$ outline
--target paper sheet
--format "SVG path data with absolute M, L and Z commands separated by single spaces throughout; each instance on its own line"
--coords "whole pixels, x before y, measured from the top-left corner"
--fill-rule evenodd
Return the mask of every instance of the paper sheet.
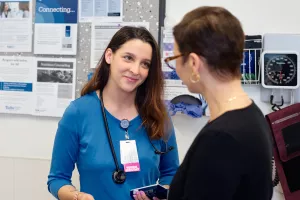
M 35 32 L 34 43 L 34 54 L 62 55 L 76 55 L 77 51 L 77 26 L 78 18 L 77 14 L 78 0 L 40 0 L 36 2 Z
M 41 58 L 14 56 L 0 56 L 0 113 L 26 114 L 33 115 L 56 117 L 61 117 L 71 101 L 75 99 L 75 91 L 76 59 L 70 58 Z
M 8 56 L 0 56 L 0 113 L 27 114 L 31 114 L 33 107 L 33 82 L 34 78 L 33 57 Z
M 79 21 L 82 22 L 92 22 L 93 19 L 97 19 L 97 21 L 102 22 L 122 22 L 123 20 L 123 0 L 79 0 Z
M 36 79 L 34 91 L 34 104 L 35 108 L 33 114 L 43 116 L 55 116 L 59 117 L 63 115 L 63 113 L 71 101 L 75 99 L 75 95 L 76 59 L 68 58 L 35 58 L 36 74 Z
M 0 10 L 0 52 L 31 52 L 32 50 L 32 2 L 31 0 L 22 0 L 14 1 L 0 0 L 0 8 L 3 8 L 4 10 Z

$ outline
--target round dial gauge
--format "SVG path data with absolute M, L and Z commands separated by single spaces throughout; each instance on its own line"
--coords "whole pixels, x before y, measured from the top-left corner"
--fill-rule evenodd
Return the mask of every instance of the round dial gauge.
M 280 85 L 288 85 L 296 76 L 297 70 L 297 66 L 295 62 L 291 59 L 285 55 L 280 55 L 275 57 L 274 57 L 268 61 L 265 67 L 265 72 L 268 78 L 273 84 Z

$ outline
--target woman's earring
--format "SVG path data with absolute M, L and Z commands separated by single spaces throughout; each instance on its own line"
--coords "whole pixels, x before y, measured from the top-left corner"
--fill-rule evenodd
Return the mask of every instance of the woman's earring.
M 200 75 L 195 73 L 196 72 L 193 72 L 190 78 L 190 80 L 192 83 L 196 83 L 200 81 Z

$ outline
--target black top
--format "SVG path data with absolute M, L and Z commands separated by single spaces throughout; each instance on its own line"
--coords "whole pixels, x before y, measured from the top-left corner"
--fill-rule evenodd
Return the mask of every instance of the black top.
M 269 127 L 262 113 L 255 103 L 245 108 L 227 112 L 205 126 L 196 137 L 171 183 L 168 200 L 250 200 L 271 200 L 273 192 L 272 179 L 272 140 Z

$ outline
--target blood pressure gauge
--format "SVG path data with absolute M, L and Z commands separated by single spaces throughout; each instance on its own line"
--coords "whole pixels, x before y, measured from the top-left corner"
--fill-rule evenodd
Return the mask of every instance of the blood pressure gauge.
M 263 87 L 268 88 L 276 88 L 291 89 L 295 89 L 299 87 L 299 72 L 298 67 L 299 53 L 297 52 L 277 51 L 279 52 L 269 51 L 264 51 L 261 56 L 262 60 L 261 65 L 262 63 L 262 83 Z

